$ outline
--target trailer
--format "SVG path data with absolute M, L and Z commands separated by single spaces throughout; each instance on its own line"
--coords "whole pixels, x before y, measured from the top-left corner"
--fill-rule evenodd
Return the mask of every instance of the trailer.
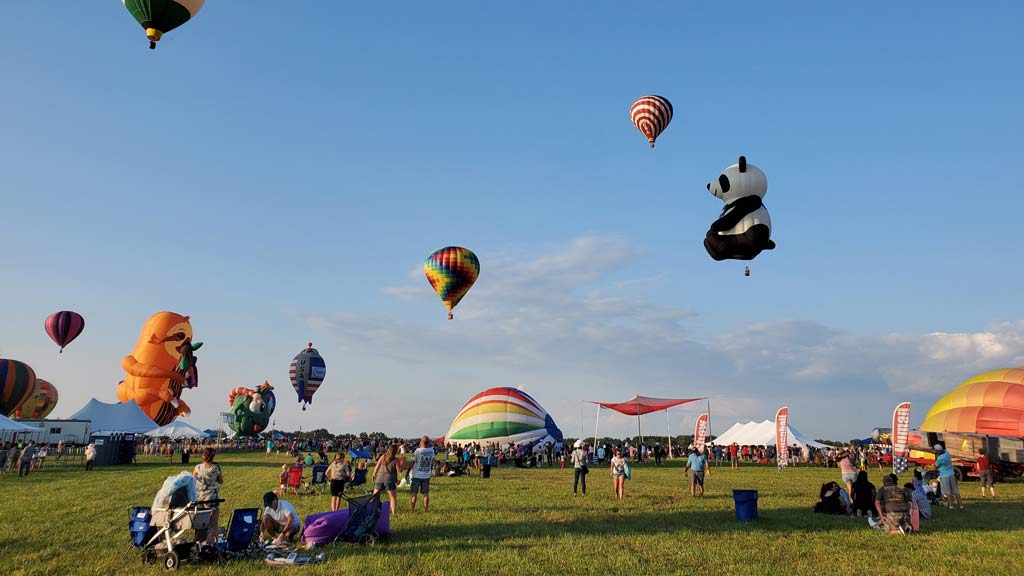
M 984 448 L 990 462 L 994 477 L 999 480 L 1024 476 L 1024 438 L 999 436 L 970 433 L 940 432 L 929 432 L 913 429 L 908 435 L 909 461 L 922 466 L 934 465 L 935 455 L 934 445 L 941 444 L 950 455 L 953 462 L 957 479 L 976 478 L 978 474 L 975 468 L 980 449 Z M 875 428 L 872 436 L 876 443 L 891 444 L 891 428 Z
M 54 445 L 62 442 L 66 445 L 82 445 L 87 444 L 90 436 L 91 420 L 66 420 L 25 419 L 17 421 L 36 430 L 19 433 L 20 437 L 34 441 L 38 444 L 49 444 Z

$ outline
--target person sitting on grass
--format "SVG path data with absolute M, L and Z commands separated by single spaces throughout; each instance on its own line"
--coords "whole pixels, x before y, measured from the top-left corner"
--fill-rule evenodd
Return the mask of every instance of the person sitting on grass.
M 840 487 L 834 480 L 823 484 L 820 489 L 819 494 L 819 500 L 813 507 L 814 512 L 833 515 L 846 515 L 847 511 L 840 497 Z
M 280 500 L 274 492 L 266 492 L 263 497 L 265 509 L 261 523 L 261 534 L 265 541 L 273 539 L 273 544 L 280 545 L 287 541 L 292 541 L 299 531 L 300 523 L 297 512 L 292 504 L 284 500 Z
M 858 472 L 856 480 L 852 483 L 853 489 L 853 511 L 858 517 L 863 516 L 872 516 L 875 504 L 875 498 L 877 493 L 875 485 L 868 481 L 868 476 L 867 471 L 862 470 Z
M 933 516 L 931 504 L 923 491 L 915 488 L 913 483 L 908 483 L 904 485 L 904 489 L 913 508 L 918 509 L 919 518 L 931 519 Z
M 904 490 L 896 485 L 896 478 L 894 474 L 883 476 L 883 485 L 876 495 L 876 507 L 882 521 L 879 525 L 890 534 L 906 534 L 906 528 L 909 524 L 909 514 L 910 505 Z

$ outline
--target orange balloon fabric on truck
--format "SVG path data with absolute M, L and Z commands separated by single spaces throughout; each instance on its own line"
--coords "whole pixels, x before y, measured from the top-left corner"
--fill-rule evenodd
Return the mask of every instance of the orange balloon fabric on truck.
M 142 410 L 160 426 L 170 423 L 178 415 L 184 416 L 190 414 L 190 407 L 181 399 L 182 387 L 194 387 L 196 383 L 195 359 L 192 353 L 199 345 L 192 345 L 193 330 L 188 317 L 165 311 L 153 315 L 145 323 L 134 351 L 122 360 L 122 366 L 126 373 L 125 379 L 119 383 L 117 390 L 118 399 L 124 403 L 134 398 Z
M 922 431 L 972 433 L 1017 437 L 1024 437 L 1024 368 L 1011 368 L 985 372 L 967 380 L 934 404 L 921 427 Z

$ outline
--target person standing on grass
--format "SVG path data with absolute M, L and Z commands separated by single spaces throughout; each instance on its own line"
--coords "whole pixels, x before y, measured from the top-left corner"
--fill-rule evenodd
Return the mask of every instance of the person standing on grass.
M 31 440 L 28 445 L 22 450 L 20 457 L 19 478 L 23 476 L 28 476 L 30 472 L 33 459 L 34 459 L 36 451 L 35 442 Z
M 981 486 L 981 493 L 983 498 L 985 498 L 985 490 L 986 486 L 990 489 L 992 498 L 995 498 L 994 479 L 990 461 L 986 454 L 986 450 L 982 447 L 979 451 L 979 456 L 976 463 L 976 468 L 978 473 Z
M 586 476 L 589 472 L 588 463 L 588 456 L 587 451 L 583 449 L 585 445 L 581 440 L 577 440 L 574 445 L 574 449 L 571 455 L 571 460 L 573 465 L 574 471 L 573 494 L 577 496 L 577 489 L 580 483 L 582 483 L 582 493 L 586 496 Z
M 436 454 L 430 443 L 429 437 L 425 435 L 421 437 L 419 447 L 413 453 L 411 493 L 411 512 L 415 512 L 417 496 L 420 492 L 423 496 L 423 511 L 427 512 L 429 508 L 429 486 L 434 463 L 436 459 Z M 487 452 L 491 449 L 488 445 Z
M 95 466 L 96 450 L 95 446 L 92 442 L 85 447 L 84 453 L 86 461 L 85 465 L 87 471 L 91 470 Z
M 729 451 L 731 466 L 731 468 L 737 469 L 739 466 L 739 449 L 738 444 L 734 442 L 734 443 L 729 446 Z
M 621 450 L 616 449 L 610 463 L 610 474 L 613 480 L 614 494 L 616 499 L 622 499 L 624 496 L 624 488 L 626 460 L 622 457 Z
M 698 488 L 700 497 L 704 495 L 704 480 L 707 467 L 707 458 L 701 453 L 699 454 L 696 449 L 691 449 L 684 469 L 688 473 L 690 481 L 690 491 L 691 497 L 695 496 Z
M 343 457 L 340 453 L 336 454 L 334 459 L 325 472 L 325 476 L 329 481 L 329 489 L 331 497 L 331 511 L 337 511 L 340 507 L 341 496 L 343 495 L 345 483 L 349 480 L 342 475 Z
M 842 449 L 839 454 L 838 466 L 840 470 L 842 482 L 846 485 L 849 494 L 854 494 L 853 488 L 853 484 L 857 479 L 858 474 L 850 452 Z
M 213 461 L 216 453 L 212 447 L 204 447 L 201 452 L 201 462 L 195 466 L 192 475 L 196 479 L 197 495 L 197 501 L 211 501 L 219 499 L 219 485 L 224 482 L 221 466 Z M 212 510 L 210 521 L 211 529 L 207 531 L 206 543 L 210 545 L 216 544 L 219 515 L 219 503 L 214 503 L 206 506 Z
M 393 444 L 388 447 L 384 453 L 376 462 L 373 472 L 374 489 L 373 495 L 386 490 L 390 500 L 390 510 L 392 518 L 397 512 L 397 488 L 398 476 L 402 469 L 401 461 L 397 459 L 398 447 Z
M 937 471 L 938 469 L 941 494 L 947 498 L 947 508 L 952 509 L 954 497 L 960 509 L 964 508 L 962 499 L 959 492 L 954 469 L 950 455 L 941 444 L 936 444 L 932 447 L 937 453 L 935 464 Z

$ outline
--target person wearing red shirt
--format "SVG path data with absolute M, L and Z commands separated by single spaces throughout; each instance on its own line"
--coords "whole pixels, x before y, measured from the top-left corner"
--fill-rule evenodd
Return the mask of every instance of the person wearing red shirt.
M 731 463 L 731 468 L 739 468 L 738 455 L 738 446 L 735 442 L 729 446 L 729 451 Z
M 979 451 L 979 456 L 976 462 L 976 469 L 978 473 L 981 486 L 982 497 L 985 498 L 985 489 L 987 485 L 990 490 L 992 497 L 995 498 L 994 483 L 994 479 L 991 467 L 990 461 L 986 455 L 986 450 L 982 447 Z

